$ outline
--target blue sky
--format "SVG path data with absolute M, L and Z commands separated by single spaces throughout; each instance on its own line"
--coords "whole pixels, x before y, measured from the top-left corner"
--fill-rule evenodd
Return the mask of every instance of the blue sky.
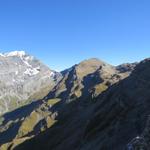
M 62 70 L 71 66 L 76 63 L 80 62 L 81 60 L 93 57 L 96 57 L 115 65 L 126 62 L 131 62 L 138 61 L 150 56 L 150 1 L 148 0 L 0 0 L 0 52 L 4 52 L 14 50 L 24 50 L 40 59 L 51 68 L 57 70 Z

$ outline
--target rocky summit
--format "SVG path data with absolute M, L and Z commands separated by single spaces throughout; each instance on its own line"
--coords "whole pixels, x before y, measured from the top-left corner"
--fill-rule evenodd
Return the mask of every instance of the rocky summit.
M 50 69 L 36 58 L 27 54 L 23 51 L 13 51 L 8 53 L 2 54 L 0 54 L 0 115 L 11 110 L 28 103 L 34 100 L 37 100 L 42 98 L 46 95 L 47 95 L 49 91 L 53 88 L 61 76 L 61 74 L 57 72 Z
M 42 149 L 47 150 L 82 150 L 149 150 L 150 144 L 150 108 L 149 110 L 150 102 L 150 94 L 149 90 L 150 86 L 150 59 L 146 59 L 138 63 L 128 63 L 117 66 L 113 66 L 105 62 L 95 58 L 85 60 L 59 73 L 49 70 L 51 75 L 51 71 L 56 76 L 49 76 L 52 78 L 46 94 L 40 91 L 37 94 L 45 97 L 27 103 L 12 111 L 3 114 L 0 119 L 0 150 L 40 150 Z M 27 57 L 32 57 L 25 54 L 18 54 L 12 57 L 10 53 L 0 56 L 4 59 L 18 57 L 23 61 Z M 39 64 L 34 66 L 29 60 L 28 64 L 32 66 L 33 71 Z M 28 77 L 33 77 L 36 75 L 31 73 Z M 21 72 L 26 72 L 26 68 Z M 32 90 L 29 92 L 33 93 Z M 47 80 L 42 82 L 47 82 Z
M 135 66 L 136 65 L 129 64 L 128 66 L 124 65 L 121 65 L 116 67 L 109 64 L 98 59 L 94 58 L 86 60 L 85 60 L 77 64 L 66 70 L 61 72 L 63 76 L 63 77 L 60 81 L 52 90 L 47 97 L 51 98 L 55 97 L 60 98 L 66 102 L 67 102 L 80 98 L 85 99 L 90 96 L 95 97 L 105 90 L 110 86 L 115 83 L 127 77 L 131 72 Z M 125 69 L 124 70 L 124 71 L 121 70 Z

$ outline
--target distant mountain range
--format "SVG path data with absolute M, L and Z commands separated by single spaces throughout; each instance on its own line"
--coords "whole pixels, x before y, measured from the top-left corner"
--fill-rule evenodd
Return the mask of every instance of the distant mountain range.
M 0 114 L 4 113 L 29 102 L 35 100 L 42 98 L 53 88 L 61 76 L 61 74 L 48 68 L 47 66 L 42 63 L 37 59 L 34 57 L 27 54 L 23 51 L 13 51 L 13 52 L 2 54 L 0 54 Z
M 36 59 L 22 52 L 13 52 L 6 54 L 1 54 L 0 59 L 4 61 L 2 64 L 7 61 L 9 65 L 5 68 L 5 75 L 9 80 L 4 80 L 14 84 L 12 88 L 17 96 L 18 93 L 20 99 L 11 99 L 3 98 L 1 101 L 3 106 L 7 101 L 8 105 L 10 101 L 17 103 L 21 101 L 26 102 L 19 105 L 15 105 L 8 110 L 18 108 L 14 110 L 3 114 L 0 119 L 0 149 L 5 150 L 85 150 L 149 150 L 150 144 L 150 120 L 149 116 L 150 112 L 150 94 L 149 90 L 150 86 L 150 59 L 146 59 L 139 63 L 128 63 L 117 66 L 113 66 L 105 62 L 95 58 L 85 60 L 59 73 L 51 70 Z M 16 92 L 17 87 L 21 82 L 13 82 L 13 80 L 27 79 L 28 83 L 28 97 L 22 98 L 25 93 Z M 15 76 L 10 76 L 6 72 L 11 72 Z M 26 82 L 23 82 L 22 86 L 26 86 Z M 9 86 L 4 89 L 9 91 Z M 37 90 L 33 90 L 33 86 L 37 88 Z M 9 92 L 5 94 L 10 97 Z M 8 67 L 12 63 L 13 67 Z M 17 69 L 19 64 L 21 69 Z M 18 64 L 14 65 L 16 60 Z M 19 74 L 15 74 L 16 70 Z

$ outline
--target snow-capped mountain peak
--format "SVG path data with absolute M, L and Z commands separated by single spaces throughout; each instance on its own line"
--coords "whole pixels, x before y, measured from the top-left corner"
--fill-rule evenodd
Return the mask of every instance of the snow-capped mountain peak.
M 2 54 L 6 57 L 14 57 L 12 56 L 22 57 L 26 55 L 25 51 L 13 51 L 8 53 Z
M 1 54 L 0 55 L 0 69 L 1 67 L 0 76 L 0 83 L 1 81 L 0 88 L 0 103 L 3 105 L 0 105 L 0 115 L 8 110 L 7 109 L 7 108 L 12 109 L 11 103 L 17 103 L 13 107 L 14 110 L 15 106 L 16 108 L 18 103 L 22 103 L 27 100 L 31 98 L 35 99 L 39 99 L 46 95 L 56 84 L 59 79 L 60 77 L 61 79 L 61 74 L 50 69 L 39 60 L 33 56 L 29 55 L 23 51 L 15 51 L 7 53 Z M 43 93 L 37 96 L 37 93 L 42 90 L 44 90 Z M 57 78 L 58 80 L 55 79 Z M 35 98 L 34 96 L 35 93 Z

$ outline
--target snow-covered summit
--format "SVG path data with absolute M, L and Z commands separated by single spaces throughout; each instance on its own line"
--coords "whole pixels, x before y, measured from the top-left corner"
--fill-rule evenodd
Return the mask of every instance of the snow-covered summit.
M 0 53 L 0 56 L 3 57 L 13 57 L 14 56 L 19 57 L 23 58 L 22 57 L 27 55 L 25 51 L 13 51 L 5 53 Z
M 15 56 L 22 57 L 26 55 L 25 51 L 13 51 L 11 52 L 2 54 L 6 57 L 10 57 Z

